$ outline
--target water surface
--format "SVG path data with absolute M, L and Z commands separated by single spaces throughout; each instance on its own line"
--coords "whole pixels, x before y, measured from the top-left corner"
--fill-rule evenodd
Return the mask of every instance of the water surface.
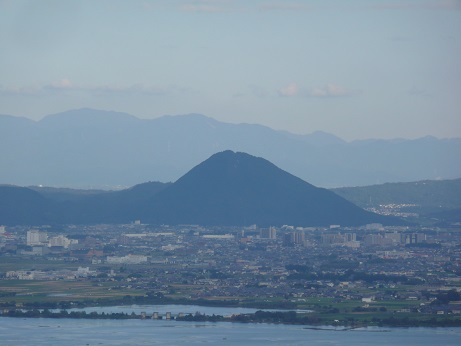
M 304 326 L 261 324 L 247 324 L 224 322 L 212 323 L 186 322 L 159 320 L 100 320 L 78 319 L 30 318 L 18 318 L 0 317 L 0 344 L 5 346 L 28 345 L 154 345 L 257 345 L 265 346 L 276 345 L 399 345 L 439 346 L 459 345 L 461 338 L 461 328 L 384 328 L 372 327 L 347 330 L 328 327 L 322 330 L 314 329 Z

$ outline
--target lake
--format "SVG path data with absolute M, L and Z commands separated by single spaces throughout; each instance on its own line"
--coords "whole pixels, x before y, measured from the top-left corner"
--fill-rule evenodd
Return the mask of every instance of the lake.
M 403 345 L 459 345 L 461 338 L 461 328 L 391 328 L 369 327 L 350 330 L 341 328 L 325 327 L 320 330 L 307 326 L 264 324 L 247 324 L 224 322 L 215 323 L 207 322 L 187 322 L 160 320 L 105 320 L 71 319 L 17 318 L 0 317 L 0 345 L 162 345 L 205 345 L 209 344 L 220 345 L 322 345 Z M 84 308 L 85 311 L 138 313 L 145 311 L 148 315 L 154 312 L 175 314 L 181 312 L 186 313 L 225 314 L 253 312 L 257 309 L 205 307 L 177 305 L 141 306 Z

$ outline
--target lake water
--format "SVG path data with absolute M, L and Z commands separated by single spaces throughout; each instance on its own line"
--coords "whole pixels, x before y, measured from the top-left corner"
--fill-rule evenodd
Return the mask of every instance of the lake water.
M 138 315 L 142 312 L 146 312 L 147 315 L 152 315 L 153 312 L 157 312 L 163 316 L 169 311 L 174 316 L 180 313 L 187 314 L 194 314 L 197 312 L 208 315 L 220 315 L 225 316 L 235 314 L 253 313 L 262 309 L 236 307 L 215 307 L 192 305 L 131 305 L 127 306 L 103 306 L 97 307 L 75 308 L 69 309 L 66 311 L 86 311 L 87 313 L 96 312 L 99 314 L 103 312 L 106 313 L 126 313 L 130 314 L 133 312 Z M 290 310 L 272 309 L 263 309 L 265 311 L 288 311 Z M 296 310 L 300 312 L 307 312 L 310 310 Z M 56 313 L 61 310 L 55 309 Z
M 310 329 L 306 326 L 263 324 L 247 324 L 224 322 L 214 323 L 169 321 L 165 320 L 105 320 L 71 319 L 19 318 L 0 317 L 0 345 L 7 345 L 153 345 L 262 345 L 266 346 L 275 345 L 423 345 L 460 345 L 461 337 L 461 328 L 383 328 L 373 327 L 345 330 L 340 328 L 326 327 L 322 330 Z M 181 312 L 185 313 L 198 311 L 202 313 L 223 315 L 237 313 L 252 312 L 256 309 L 224 308 L 172 305 L 164 306 L 140 306 L 101 308 L 85 308 L 87 312 L 95 311 L 139 313 L 143 311 L 150 315 L 154 311 L 163 314 L 168 311 L 174 314 Z

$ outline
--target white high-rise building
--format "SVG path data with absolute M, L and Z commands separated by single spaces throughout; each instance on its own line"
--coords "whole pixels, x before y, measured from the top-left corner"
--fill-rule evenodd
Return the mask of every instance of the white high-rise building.
M 68 238 L 63 235 L 59 235 L 49 239 L 49 243 L 48 244 L 50 247 L 55 246 L 63 247 L 67 248 L 70 244 L 71 242 Z
M 47 243 L 47 233 L 36 230 L 30 230 L 28 231 L 27 232 L 27 236 L 26 241 L 27 245 L 32 246 L 39 245 L 43 245 Z
M 260 232 L 260 238 L 269 239 L 276 239 L 276 230 L 274 227 L 270 227 L 267 229 L 261 229 Z

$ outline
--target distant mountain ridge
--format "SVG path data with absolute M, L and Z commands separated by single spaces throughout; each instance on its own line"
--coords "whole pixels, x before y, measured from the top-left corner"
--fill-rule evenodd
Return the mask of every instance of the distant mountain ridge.
M 454 179 L 452 180 L 426 180 L 414 182 L 402 183 L 390 183 L 361 187 L 352 187 L 331 189 L 332 191 L 362 208 L 375 210 L 380 209 L 386 209 L 386 206 L 394 205 L 394 210 L 400 212 L 417 213 L 420 222 L 429 222 L 439 225 L 461 222 L 461 179 Z
M 266 160 L 243 153 L 224 151 L 214 155 L 192 169 L 173 184 L 153 183 L 144 183 L 125 190 L 113 192 L 86 192 L 75 196 L 76 192 L 47 189 L 40 193 L 40 188 L 29 189 L 20 187 L 0 186 L 0 224 L 12 225 L 19 224 L 83 224 L 106 223 L 128 223 L 138 219 L 151 224 L 188 224 L 242 226 L 254 224 L 261 226 L 281 226 L 285 224 L 300 226 L 327 226 L 331 224 L 340 224 L 346 226 L 357 226 L 376 222 L 386 224 L 403 224 L 400 220 L 367 212 L 326 189 L 318 188 L 282 170 Z
M 261 125 L 223 123 L 199 114 L 176 116 L 165 116 L 155 119 L 140 119 L 126 113 L 80 109 L 47 116 L 38 122 L 23 118 L 0 115 L 0 183 L 25 186 L 30 185 L 62 186 L 84 188 L 95 187 L 132 186 L 140 181 L 175 181 L 189 168 L 203 161 L 214 153 L 228 149 L 263 157 L 317 186 L 331 187 L 368 185 L 386 182 L 399 182 L 441 178 L 450 179 L 461 177 L 461 139 L 439 139 L 428 137 L 412 140 L 373 140 L 346 142 L 335 136 L 318 131 L 308 135 L 297 135 L 282 131 L 276 131 Z
M 446 210 L 450 209 L 461 208 L 461 179 L 454 179 L 452 180 L 426 180 L 414 182 L 400 183 L 389 183 L 377 185 L 358 187 L 353 187 L 335 188 L 331 190 L 346 199 L 363 208 L 372 207 L 388 204 L 414 204 L 425 209 L 433 208 Z

